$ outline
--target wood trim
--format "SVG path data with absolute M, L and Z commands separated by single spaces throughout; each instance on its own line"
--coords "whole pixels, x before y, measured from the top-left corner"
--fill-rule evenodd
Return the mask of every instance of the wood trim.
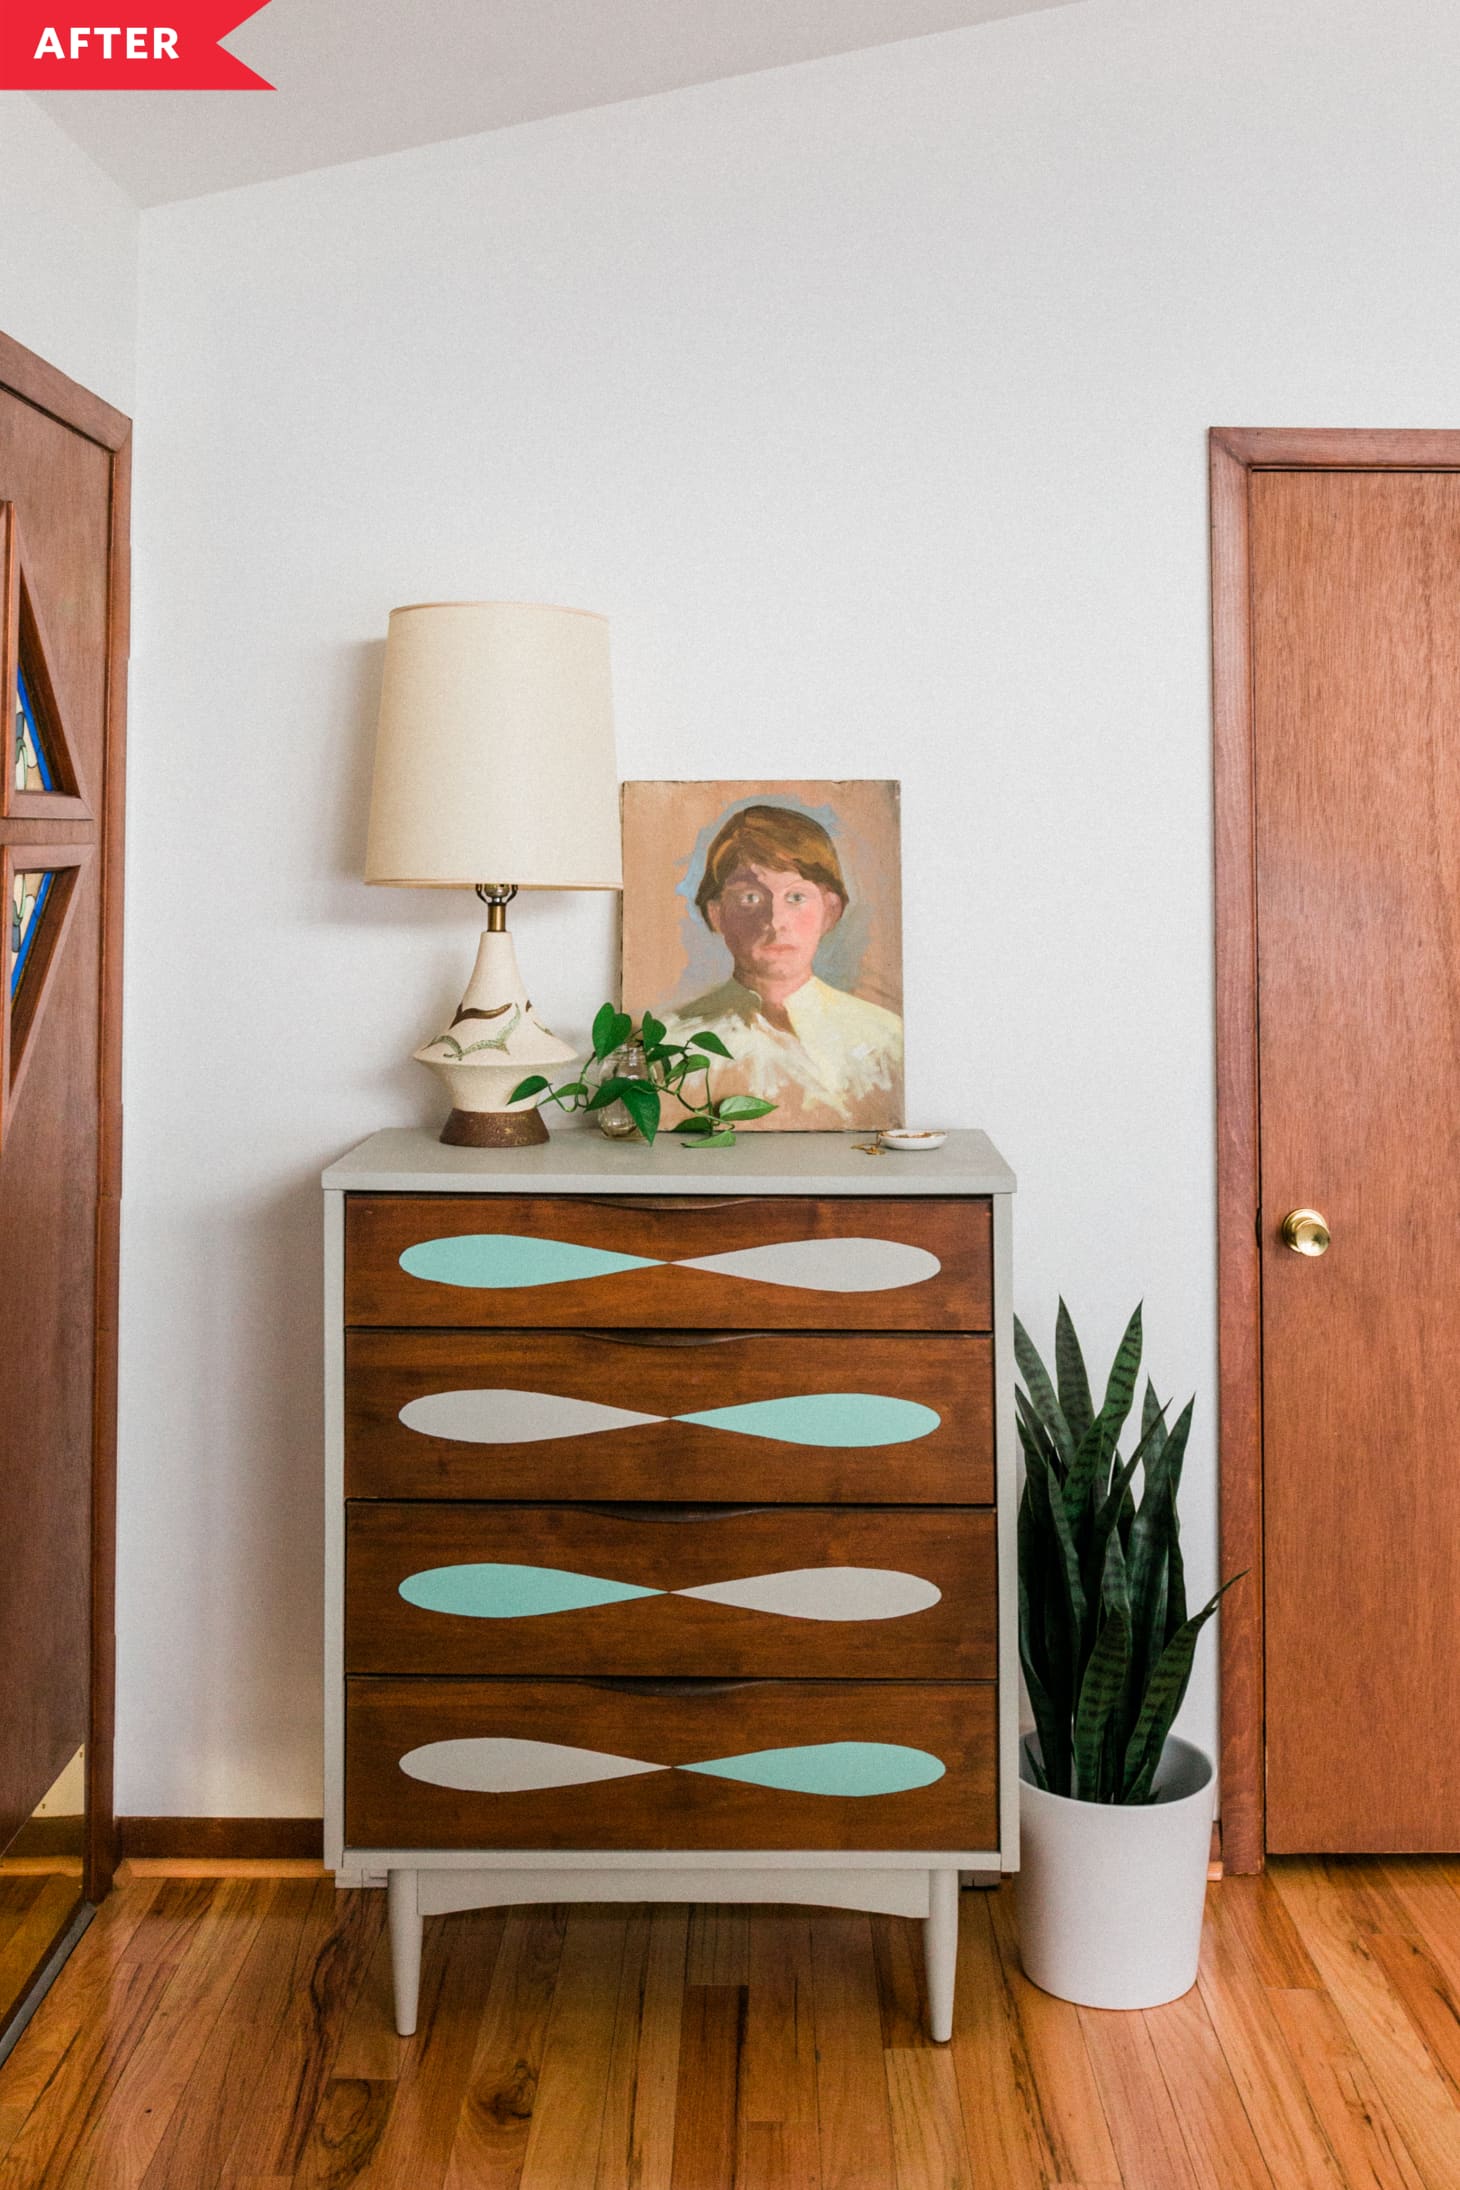
M 1214 453 L 1219 449 L 1245 470 L 1258 469 L 1428 470 L 1460 470 L 1460 432 L 1449 430 L 1267 429 L 1213 428 L 1209 438 Z
M 1220 1572 L 1249 1575 L 1226 1599 L 1220 1623 L 1221 1683 L 1221 1816 L 1224 1865 L 1236 1873 L 1261 1870 L 1264 1852 L 1261 1441 L 1261 1335 L 1255 846 L 1247 466 L 1218 432 L 1210 437 L 1214 814 L 1220 1533 Z
M 131 439 L 131 419 L 10 338 L 0 332 L 0 386 L 89 439 L 116 453 Z
M 1246 1571 L 1249 1577 L 1225 1601 L 1221 1624 L 1221 1844 L 1224 1871 L 1242 1875 L 1262 1869 L 1265 1855 L 1261 1260 L 1260 1115 L 1255 807 L 1255 726 L 1251 646 L 1249 479 L 1255 470 L 1460 470 L 1460 431 L 1215 428 L 1209 435 L 1211 534 L 1217 1139 L 1220 1544 L 1222 1575 Z
M 17 519 L 13 501 L 0 501 L 0 691 L 9 696 L 15 691 L 19 660 L 19 548 Z M 6 796 L 11 782 L 11 728 L 7 722 L 5 732 L 4 767 L 0 774 Z M 4 811 L 4 801 L 0 798 L 0 811 Z M 6 709 L 11 704 L 7 696 Z
M 116 1490 L 120 1229 L 122 1181 L 122 1010 L 126 732 L 130 618 L 131 437 L 129 425 L 113 447 L 104 787 L 100 832 L 102 911 L 99 1082 L 100 1107 L 96 1231 L 92 1505 L 91 1678 L 85 1883 L 89 1900 L 100 1900 L 109 1889 L 118 1857 L 114 1797 Z
M 232 1861 L 320 1861 L 324 1829 L 321 1818 L 127 1816 L 116 1819 L 117 1859 L 174 1859 Z

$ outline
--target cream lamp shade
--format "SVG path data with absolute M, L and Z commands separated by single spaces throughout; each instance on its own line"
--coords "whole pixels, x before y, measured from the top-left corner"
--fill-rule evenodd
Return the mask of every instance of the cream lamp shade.
M 444 1085 L 453 1105 L 440 1138 L 453 1145 L 512 1150 L 548 1139 L 533 1093 L 518 1098 L 516 1088 L 533 1079 L 539 1094 L 549 1075 L 578 1055 L 537 1014 L 519 968 L 505 910 L 518 889 L 619 889 L 622 885 L 617 780 L 606 620 L 588 612 L 528 603 L 425 603 L 393 610 L 389 620 L 366 858 L 366 881 L 390 886 L 474 887 L 490 908 L 472 973 L 451 1022 L 413 1053 Z
M 397 886 L 469 887 L 496 881 L 528 888 L 616 889 L 623 886 L 607 621 L 597 614 L 567 608 L 503 602 L 426 603 L 393 609 L 389 619 L 365 870 L 367 882 Z

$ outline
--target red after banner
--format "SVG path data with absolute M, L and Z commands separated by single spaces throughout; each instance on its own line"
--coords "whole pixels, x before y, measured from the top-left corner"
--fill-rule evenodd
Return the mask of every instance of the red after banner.
M 257 90 L 274 88 L 218 43 L 257 12 L 267 0 L 240 7 L 237 0 L 149 0 L 145 8 L 130 0 L 113 16 L 106 16 L 108 0 L 82 14 L 57 12 L 56 0 L 4 0 L 0 7 L 0 90 Z

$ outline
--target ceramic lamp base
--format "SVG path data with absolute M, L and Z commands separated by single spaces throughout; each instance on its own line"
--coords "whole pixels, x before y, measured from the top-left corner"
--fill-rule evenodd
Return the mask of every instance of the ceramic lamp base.
M 440 1140 L 453 1146 L 510 1147 L 542 1143 L 550 1137 L 533 1098 L 513 1104 L 513 1091 L 527 1077 L 553 1078 L 576 1059 L 577 1051 L 551 1033 L 536 1017 L 519 972 L 511 936 L 502 928 L 483 931 L 471 980 L 449 1028 L 413 1054 L 436 1074 L 453 1105 Z
M 538 1110 L 506 1111 L 471 1111 L 452 1108 L 439 1137 L 441 1142 L 456 1146 L 501 1148 L 531 1145 L 548 1142 L 548 1130 Z

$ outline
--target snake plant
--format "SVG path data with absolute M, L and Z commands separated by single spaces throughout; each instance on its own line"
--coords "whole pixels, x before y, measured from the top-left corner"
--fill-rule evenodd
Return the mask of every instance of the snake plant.
M 1020 1654 L 1038 1736 L 1038 1756 L 1026 1750 L 1037 1785 L 1057 1795 L 1097 1803 L 1148 1804 L 1165 1740 L 1186 1692 L 1198 1637 L 1230 1581 L 1194 1615 L 1187 1612 L 1176 1498 L 1195 1405 L 1191 1400 L 1171 1426 L 1147 1379 L 1138 1438 L 1127 1460 L 1118 1449 L 1134 1400 L 1142 1353 L 1141 1308 L 1134 1312 L 1114 1357 L 1102 1405 L 1096 1412 L 1078 1336 L 1063 1299 L 1056 1323 L 1056 1376 L 1053 1381 L 1025 1328 L 1015 1319 L 1015 1351 L 1024 1387 L 1015 1394 L 1027 1472 L 1018 1523 Z M 1131 1487 L 1138 1470 L 1142 1476 L 1139 1504 Z

